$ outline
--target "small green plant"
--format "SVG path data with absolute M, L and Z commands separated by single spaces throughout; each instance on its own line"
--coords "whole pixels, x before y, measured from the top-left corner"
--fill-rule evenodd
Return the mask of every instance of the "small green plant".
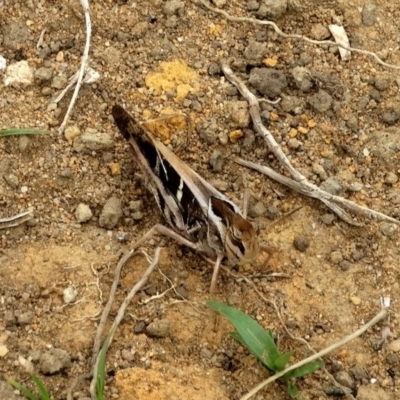
M 9 128 L 11 129 L 6 129 L 0 130 L 0 138 L 2 137 L 18 135 L 26 135 L 45 134 L 50 133 L 50 131 L 37 129 L 33 128 Z
M 253 319 L 249 316 L 233 307 L 214 301 L 207 302 L 209 307 L 220 313 L 234 325 L 236 331 L 231 332 L 232 337 L 238 341 L 244 346 L 265 366 L 270 370 L 276 373 L 285 370 L 290 359 L 294 354 L 294 350 L 281 354 L 274 341 L 271 330 L 266 330 Z M 301 377 L 311 373 L 322 367 L 324 364 L 322 360 L 317 360 L 295 369 L 282 376 L 279 380 L 287 385 L 287 392 L 293 398 L 302 398 L 294 382 L 295 378 Z
M 33 374 L 32 376 L 32 380 L 33 380 L 39 393 L 39 395 L 37 395 L 30 391 L 28 388 L 11 378 L 7 379 L 9 383 L 22 393 L 27 399 L 32 400 L 51 400 L 51 398 L 46 388 L 41 380 L 37 375 Z

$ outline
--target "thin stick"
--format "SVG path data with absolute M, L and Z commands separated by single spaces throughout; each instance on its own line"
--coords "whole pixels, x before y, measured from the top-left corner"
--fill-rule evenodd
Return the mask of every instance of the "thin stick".
M 352 340 L 360 336 L 370 328 L 381 320 L 387 317 L 389 312 L 389 308 L 385 308 L 380 311 L 375 317 L 356 331 L 344 338 L 338 342 L 324 349 L 317 353 L 312 355 L 305 359 L 272 376 L 255 387 L 248 393 L 239 400 L 248 400 L 255 394 L 263 388 L 269 384 L 283 376 L 289 372 L 315 360 L 321 358 L 347 343 Z
M 89 54 L 91 35 L 91 22 L 90 15 L 89 0 L 80 0 L 82 6 L 84 11 L 86 26 L 86 41 L 83 56 L 82 54 L 81 65 L 77 82 L 72 98 L 67 111 L 65 115 L 64 119 L 59 129 L 59 134 L 63 133 L 73 108 L 77 99 L 80 88 L 89 63 Z
M 333 195 L 308 182 L 305 186 L 304 182 L 300 183 L 278 173 L 269 167 L 260 165 L 237 157 L 234 161 L 241 165 L 251 168 L 260 172 L 302 194 L 310 197 L 318 199 L 323 202 L 337 214 L 334 203 L 337 203 L 351 212 L 355 214 L 380 221 L 388 221 L 396 224 L 400 224 L 400 221 L 387 215 L 360 205 L 352 201 L 339 196 Z M 349 222 L 354 225 L 354 220 Z
M 119 309 L 112 326 L 109 331 L 106 344 L 107 348 L 111 345 L 116 330 L 123 318 L 126 310 L 131 300 L 136 294 L 145 284 L 151 274 L 158 265 L 161 249 L 159 246 L 157 248 L 152 262 L 140 279 L 125 298 Z M 90 392 L 92 399 L 96 399 L 96 387 L 98 371 L 98 366 L 100 358 L 99 352 L 100 348 L 96 343 L 96 347 L 92 356 L 92 380 L 90 386 Z M 116 273 L 114 278 L 113 287 L 118 285 L 120 272 L 123 266 L 133 254 L 132 250 L 124 256 L 117 265 L 118 274 Z M 103 313 L 101 320 L 103 320 L 103 315 L 106 314 L 105 321 L 115 297 L 115 291 L 111 292 L 107 306 L 110 304 L 109 308 L 106 307 Z M 101 325 L 99 324 L 96 334 L 96 339 L 102 336 L 105 324 Z
M 31 219 L 32 217 L 32 211 L 30 210 L 13 216 L 12 217 L 0 218 L 0 230 L 2 229 L 6 229 L 11 227 L 15 227 Z
M 294 34 L 287 34 L 282 31 L 274 22 L 270 21 L 265 21 L 247 17 L 236 17 L 232 16 L 225 11 L 212 7 L 207 1 L 203 0 L 196 0 L 201 4 L 209 10 L 213 12 L 224 16 L 228 20 L 234 22 L 248 22 L 254 24 L 271 26 L 277 34 L 285 38 L 289 38 L 302 40 L 308 43 L 319 45 L 326 45 L 340 47 L 351 52 L 371 56 L 380 64 L 388 68 L 393 69 L 400 70 L 400 66 L 395 65 L 384 62 L 376 53 L 369 51 L 345 46 L 341 44 L 334 41 L 326 40 L 318 41 L 320 40 L 314 40 L 302 35 Z

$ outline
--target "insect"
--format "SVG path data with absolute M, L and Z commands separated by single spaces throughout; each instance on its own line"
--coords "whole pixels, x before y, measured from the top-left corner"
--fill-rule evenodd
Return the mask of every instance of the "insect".
M 151 235 L 157 232 L 168 236 L 187 246 L 205 254 L 209 258 L 216 259 L 210 288 L 211 293 L 215 290 L 217 278 L 221 263 L 224 257 L 234 263 L 245 263 L 253 261 L 258 255 L 259 251 L 258 239 L 254 229 L 250 222 L 244 218 L 238 206 L 227 198 L 193 170 L 162 143 L 154 137 L 133 119 L 124 108 L 115 104 L 112 109 L 112 114 L 116 124 L 123 136 L 130 144 L 135 154 L 135 160 L 145 177 L 147 186 L 154 196 L 159 207 L 169 227 L 158 224 L 136 243 L 136 247 Z

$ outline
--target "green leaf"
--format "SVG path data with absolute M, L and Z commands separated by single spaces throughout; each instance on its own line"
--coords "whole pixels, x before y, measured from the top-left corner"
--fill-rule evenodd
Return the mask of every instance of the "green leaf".
M 22 393 L 22 395 L 29 399 L 30 400 L 42 400 L 34 394 L 27 388 L 16 381 L 12 378 L 8 378 L 7 381 L 18 390 Z
M 233 324 L 237 331 L 233 336 L 236 339 L 242 344 L 266 366 L 271 370 L 276 371 L 275 360 L 279 358 L 280 354 L 278 349 L 274 342 L 273 337 L 271 332 L 264 329 L 253 319 L 244 313 L 234 308 L 218 302 L 212 301 L 207 302 L 208 306 L 223 315 Z
M 311 362 L 293 370 L 284 375 L 281 379 L 283 381 L 287 381 L 287 380 L 296 378 L 301 377 L 314 372 L 322 367 L 323 367 L 324 363 L 322 360 L 317 360 L 312 362 Z
M 276 367 L 278 371 L 281 371 L 285 369 L 290 359 L 296 351 L 292 350 L 288 352 L 284 354 L 283 354 L 274 361 Z
M 292 383 L 288 383 L 287 388 L 287 393 L 291 396 L 289 397 L 295 398 L 297 397 L 299 392 L 297 387 Z
M 33 373 L 32 378 L 41 396 L 41 399 L 44 400 L 50 400 L 50 396 L 48 392 L 40 378 L 36 375 L 34 374 Z
M 46 134 L 50 133 L 50 131 L 37 129 L 35 128 L 12 128 L 8 129 L 0 130 L 0 138 L 2 137 L 18 135 L 29 135 L 42 134 Z

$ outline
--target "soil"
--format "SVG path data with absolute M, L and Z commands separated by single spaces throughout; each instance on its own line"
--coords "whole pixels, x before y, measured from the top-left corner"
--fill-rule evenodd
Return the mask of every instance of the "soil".
M 7 217 L 32 208 L 35 217 L 27 224 L 0 231 L 0 371 L 2 378 L 12 377 L 33 388 L 28 372 L 34 367 L 55 400 L 63 399 L 75 378 L 89 371 L 94 336 L 100 315 L 107 300 L 117 261 L 149 228 L 163 220 L 155 202 L 144 185 L 127 143 L 121 138 L 109 113 L 114 102 L 120 104 L 172 148 L 184 161 L 239 205 L 246 187 L 253 193 L 249 211 L 262 243 L 274 249 L 270 258 L 264 251 L 253 265 L 240 266 L 234 275 L 222 271 L 215 294 L 208 293 L 212 269 L 199 255 L 168 239 L 154 236 L 142 247 L 151 258 L 157 245 L 163 247 L 158 271 L 151 276 L 145 289 L 132 301 L 107 356 L 106 399 L 237 399 L 272 374 L 228 334 L 233 326 L 208 308 L 205 301 L 214 299 L 241 309 L 273 332 L 281 351 L 295 349 L 294 362 L 310 356 L 310 349 L 287 335 L 271 300 L 293 336 L 305 339 L 316 352 L 354 331 L 380 311 L 380 296 L 390 296 L 393 310 L 390 321 L 391 338 L 380 347 L 382 323 L 325 358 L 326 369 L 358 399 L 399 399 L 398 315 L 399 281 L 399 238 L 397 225 L 358 219 L 364 226 L 354 227 L 333 216 L 322 203 L 304 197 L 233 161 L 236 155 L 284 172 L 261 137 L 256 135 L 237 91 L 227 82 L 219 68 L 220 59 L 227 59 L 235 72 L 247 85 L 252 70 L 265 66 L 281 73 L 287 84 L 277 89 L 283 102 L 274 105 L 263 103 L 263 120 L 295 167 L 316 185 L 340 185 L 337 194 L 396 218 L 400 215 L 398 122 L 400 77 L 398 71 L 381 66 L 370 56 L 353 53 L 349 61 L 342 61 L 335 47 L 279 37 L 271 28 L 247 22 L 232 22 L 192 1 L 96 1 L 91 4 L 92 33 L 89 65 L 100 74 L 100 80 L 82 87 L 64 135 L 57 132 L 70 101 L 71 91 L 56 105 L 54 99 L 78 69 L 85 42 L 85 23 L 79 1 L 0 1 L 0 53 L 10 65 L 25 59 L 35 78 L 28 84 L 1 85 L 1 128 L 32 127 L 52 130 L 48 135 L 2 138 L 0 144 L 0 217 Z M 375 9 L 366 1 L 295 1 L 274 20 L 283 31 L 323 39 L 329 23 L 343 25 L 353 46 L 377 52 L 387 63 L 400 65 L 398 21 L 400 17 L 397 1 L 375 0 Z M 149 262 L 140 252 L 124 267 L 109 326 L 127 292 L 140 279 Z M 328 399 L 336 385 L 323 369 L 296 382 L 305 399 Z M 233 16 L 262 17 L 258 2 L 220 1 L 214 2 Z M 283 385 L 274 382 L 253 398 L 282 400 L 288 398 Z M 115 198 L 118 217 L 114 225 L 99 223 L 108 199 Z M 308 89 L 297 83 L 293 74 L 296 67 L 307 68 L 311 75 Z M 149 324 L 164 321 L 170 327 L 157 337 L 150 336 Z M 73 392 L 74 399 L 88 398 L 89 380 L 84 380 Z M 46 370 L 46 356 L 55 349 L 64 351 L 55 357 L 55 371 Z M 90 208 L 92 214 L 85 223 L 75 211 L 80 203 Z M 66 304 L 62 297 L 66 288 L 78 292 L 75 300 Z M 216 149 L 223 155 L 220 168 L 209 165 Z M 249 277 L 268 303 L 255 292 L 254 286 L 237 277 L 240 273 Z M 99 146 L 82 140 L 98 135 L 104 139 Z M 0 399 L 18 398 L 15 393 L 7 394 L 2 381 Z M 172 280 L 179 289 L 155 297 L 171 288 Z M 43 44 L 36 46 L 44 28 Z

